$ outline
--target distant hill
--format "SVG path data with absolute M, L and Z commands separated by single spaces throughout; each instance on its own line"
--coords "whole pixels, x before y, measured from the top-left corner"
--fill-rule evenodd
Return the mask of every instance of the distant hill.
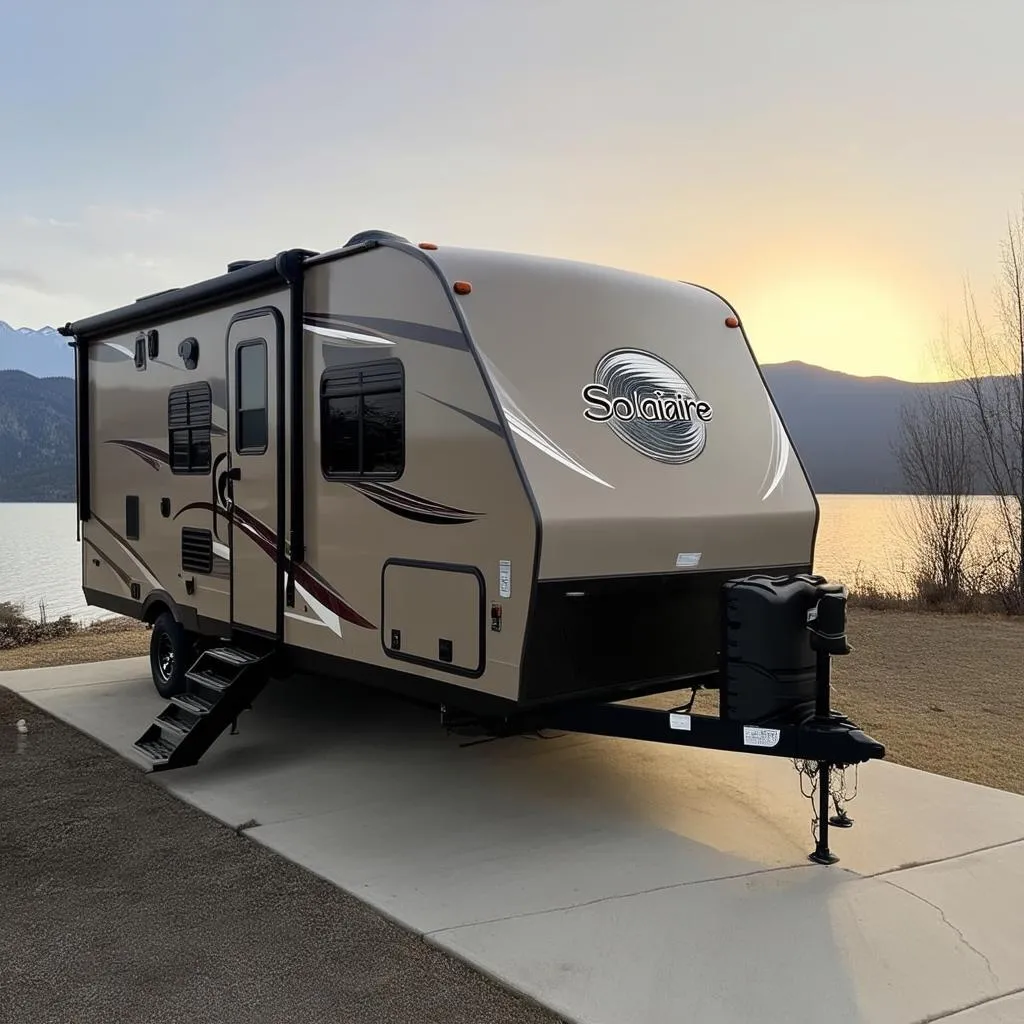
M 67 339 L 63 338 L 51 326 L 36 330 L 28 328 L 15 328 L 0 319 L 0 370 L 20 370 L 40 378 L 74 376 L 74 358 Z
M 823 493 L 898 493 L 904 488 L 892 446 L 899 433 L 901 408 L 929 389 L 944 389 L 950 385 L 912 383 L 885 377 L 859 378 L 799 362 L 763 365 L 763 373 L 816 491 Z
M 0 501 L 75 501 L 74 381 L 67 377 L 37 378 L 19 370 L 2 370 L 0 374 Z
M 860 378 L 798 362 L 763 365 L 762 370 L 816 491 L 823 493 L 901 493 L 903 485 L 891 445 L 898 432 L 901 407 L 928 389 L 945 389 L 947 384 L 918 384 L 884 377 Z M 65 340 L 48 327 L 40 331 L 14 330 L 0 320 L 0 501 L 74 501 L 74 403 L 72 354 Z

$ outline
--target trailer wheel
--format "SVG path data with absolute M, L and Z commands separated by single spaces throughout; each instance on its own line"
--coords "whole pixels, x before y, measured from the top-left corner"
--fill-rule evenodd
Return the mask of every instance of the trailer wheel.
M 188 634 L 169 612 L 163 612 L 157 618 L 153 626 L 150 645 L 150 658 L 152 677 L 156 688 L 161 697 L 167 699 L 185 690 L 185 674 L 190 666 L 189 655 L 192 647 Z

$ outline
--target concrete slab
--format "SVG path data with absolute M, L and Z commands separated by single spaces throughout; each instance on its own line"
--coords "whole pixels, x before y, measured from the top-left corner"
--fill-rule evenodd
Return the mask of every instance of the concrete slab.
M 830 1021 L 918 1021 L 1012 992 L 1024 983 L 1024 936 L 1009 911 L 1006 892 L 1021 891 L 1024 798 L 883 763 L 861 769 L 852 830 L 833 832 L 841 865 L 827 870 L 808 864 L 810 810 L 790 761 L 589 737 L 520 738 L 473 745 L 442 730 L 431 712 L 336 682 L 296 679 L 272 685 L 240 720 L 240 735 L 222 737 L 199 766 L 152 779 L 232 826 L 256 819 L 251 838 L 304 865 L 573 1020 L 662 1022 L 684 1013 L 702 1021 L 811 1021 L 827 1006 Z M 163 704 L 151 686 L 145 658 L 124 662 L 0 674 L 3 684 L 124 754 Z
M 877 878 L 911 895 L 934 911 L 965 947 L 983 963 L 1001 992 L 1024 987 L 1024 845 L 1023 841 L 908 870 L 881 875 Z
M 15 692 L 26 694 L 36 690 L 50 690 L 97 685 L 108 685 L 112 683 L 144 680 L 149 673 L 148 660 L 145 656 L 91 663 L 66 665 L 54 667 L 0 671 L 0 684 Z
M 832 1024 L 903 1024 L 934 1019 L 945 1012 L 1024 987 L 1024 927 L 1016 900 L 1006 898 L 1024 865 L 1023 842 L 998 853 L 1011 865 L 995 860 L 996 851 L 976 855 L 977 868 L 961 878 L 950 861 L 942 865 L 944 875 L 958 878 L 948 900 L 934 878 L 914 876 L 925 868 L 897 874 L 901 882 L 802 867 L 607 900 L 566 910 L 522 916 L 432 934 L 431 941 L 533 995 L 555 1012 L 586 1021 L 660 1021 L 688 1018 L 706 1023 L 750 1021 L 768 1024 L 826 1019 Z M 993 889 L 1002 890 L 1003 912 L 995 911 Z M 914 888 L 933 890 L 934 899 L 919 898 Z

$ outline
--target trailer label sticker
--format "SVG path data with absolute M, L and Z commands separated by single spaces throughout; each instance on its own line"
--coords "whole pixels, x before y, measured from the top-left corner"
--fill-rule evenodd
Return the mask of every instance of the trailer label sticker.
M 511 574 L 510 561 L 502 559 L 499 563 L 499 594 L 501 598 L 509 598 L 511 586 Z
M 779 729 L 744 726 L 743 733 L 744 744 L 748 746 L 767 747 L 773 747 L 777 745 L 781 737 L 781 730 Z
M 689 714 L 677 713 L 670 713 L 669 718 L 669 725 L 671 729 L 689 731 L 691 730 L 691 717 Z
M 619 438 L 647 457 L 666 464 L 680 465 L 695 460 L 705 448 L 708 425 L 714 416 L 712 406 L 698 396 L 692 385 L 675 367 L 656 355 L 639 349 L 618 349 L 604 355 L 595 367 L 594 382 L 582 388 L 582 398 L 587 405 L 583 414 L 586 419 L 598 423 L 606 423 Z

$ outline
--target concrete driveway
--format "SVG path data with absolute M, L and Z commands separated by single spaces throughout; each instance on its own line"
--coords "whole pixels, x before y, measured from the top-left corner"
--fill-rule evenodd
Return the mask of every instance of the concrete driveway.
M 566 1018 L 603 1024 L 669 1021 L 902 1024 L 946 1020 L 959 1024 L 1003 1024 L 1024 1019 L 1024 797 L 879 762 L 861 768 L 852 831 L 832 830 L 832 845 L 842 862 L 829 868 L 810 864 L 810 809 L 790 761 L 589 737 L 519 738 L 474 745 L 441 729 L 435 714 L 340 683 L 295 679 L 272 684 L 240 720 L 240 734 L 223 736 L 197 767 L 151 777 L 180 798 L 235 827 L 252 820 L 251 839 L 306 867 Z M 151 686 L 144 658 L 0 674 L 1 683 L 131 759 L 131 745 L 163 705 Z

